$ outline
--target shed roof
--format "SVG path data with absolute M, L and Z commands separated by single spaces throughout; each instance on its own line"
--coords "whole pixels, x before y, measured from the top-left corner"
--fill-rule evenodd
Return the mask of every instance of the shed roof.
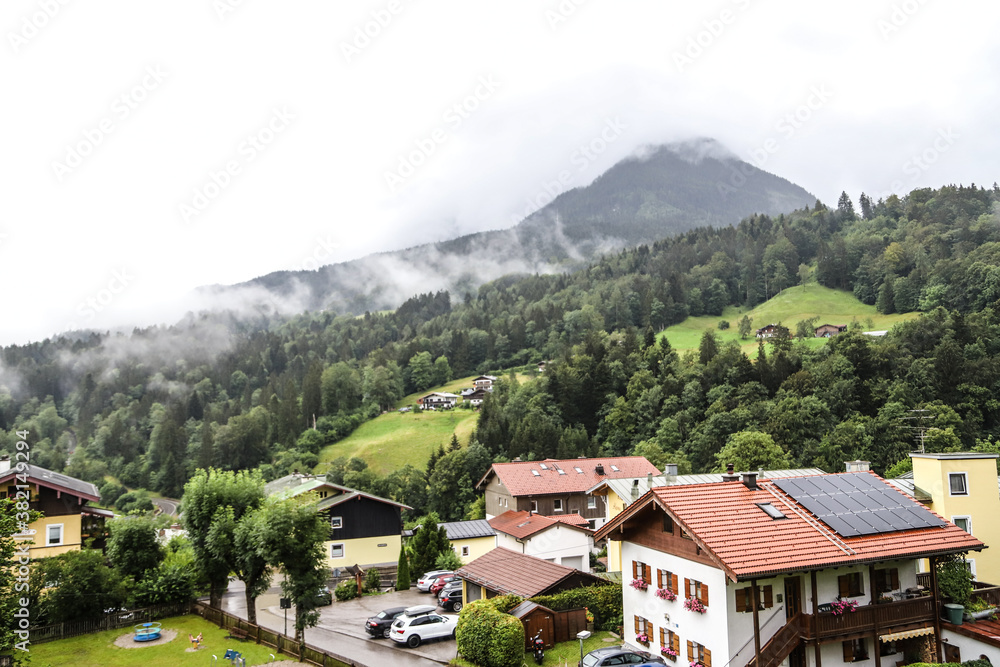
M 496 532 L 486 519 L 482 519 L 476 520 L 439 523 L 438 526 L 446 529 L 449 540 L 471 539 L 495 536 Z
M 524 598 L 528 598 L 548 592 L 571 577 L 576 577 L 598 583 L 603 579 L 590 574 L 529 555 L 519 553 L 502 547 L 497 547 L 459 569 L 456 573 L 461 578 L 502 594 L 515 594 Z
M 12 467 L 0 474 L 0 483 L 3 483 L 19 474 L 26 474 L 28 483 L 50 488 L 60 492 L 66 492 L 85 500 L 96 502 L 100 501 L 100 493 L 94 484 L 60 473 L 55 472 L 32 464 L 25 464 L 27 468 L 26 472 L 19 473 L 17 467 Z

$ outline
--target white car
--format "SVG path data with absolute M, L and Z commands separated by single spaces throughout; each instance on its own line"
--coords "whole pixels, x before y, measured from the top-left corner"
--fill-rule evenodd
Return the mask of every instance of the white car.
M 397 643 L 404 643 L 411 648 L 415 648 L 426 640 L 438 638 L 454 638 L 458 617 L 451 615 L 442 615 L 431 613 L 413 617 L 404 614 L 396 618 L 391 627 L 390 638 Z
M 431 571 L 424 574 L 417 582 L 417 589 L 423 592 L 428 592 L 430 587 L 436 578 L 442 575 L 448 574 L 452 574 L 452 571 L 448 570 L 443 570 L 439 571 Z

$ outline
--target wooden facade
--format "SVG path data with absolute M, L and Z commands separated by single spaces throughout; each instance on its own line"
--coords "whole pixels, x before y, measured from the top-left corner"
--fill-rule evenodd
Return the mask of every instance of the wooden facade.
M 695 540 L 687 536 L 679 525 L 661 510 L 650 505 L 642 509 L 635 522 L 616 539 L 625 540 L 666 553 L 678 556 L 713 567 L 719 567 L 698 544 Z
M 544 516 L 577 514 L 589 520 L 603 519 L 606 515 L 606 499 L 602 496 L 589 496 L 584 493 L 543 494 L 512 496 L 507 488 L 501 484 L 497 476 L 493 476 L 486 487 L 485 496 L 486 513 L 491 516 L 497 516 L 508 510 L 521 511 L 531 511 Z M 593 500 L 594 508 L 588 507 L 589 499 Z M 556 510 L 557 500 L 561 505 L 561 510 Z
M 402 530 L 401 511 L 400 507 L 363 496 L 359 496 L 321 511 L 329 526 L 332 518 L 340 518 L 340 528 L 331 527 L 329 540 L 339 542 L 352 539 L 400 535 Z

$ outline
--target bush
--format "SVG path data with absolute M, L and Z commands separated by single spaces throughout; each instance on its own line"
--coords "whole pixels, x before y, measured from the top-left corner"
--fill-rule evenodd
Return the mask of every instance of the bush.
M 496 622 L 491 632 L 489 644 L 487 650 L 487 667 L 517 667 L 523 663 L 524 657 L 525 638 L 524 627 L 520 620 L 505 613 L 498 613 Z
M 966 564 L 964 554 L 947 560 L 939 561 L 937 565 L 938 571 L 939 586 L 941 593 L 954 603 L 965 606 L 969 603 L 972 590 L 972 575 Z
M 535 597 L 530 600 L 556 611 L 586 607 L 595 615 L 595 628 L 613 631 L 620 623 L 623 616 L 622 597 L 622 585 L 613 583 L 603 585 L 597 585 L 572 589 L 552 595 Z
M 477 600 L 464 607 L 460 613 L 456 631 L 458 652 L 469 661 L 484 667 L 516 667 L 523 662 L 525 637 L 522 623 L 516 618 L 498 610 L 498 607 L 511 608 L 521 601 L 521 597 L 508 595 L 486 600 Z M 517 603 L 510 605 L 516 599 Z
M 722 320 L 718 322 L 718 328 L 721 330 L 726 330 L 730 328 L 730 322 L 727 320 Z
M 381 585 L 381 576 L 379 570 L 373 567 L 368 570 L 365 574 L 364 589 L 367 592 L 379 592 Z
M 338 601 L 346 601 L 357 597 L 357 585 L 353 578 L 342 582 L 335 588 L 334 595 Z
M 456 642 L 458 652 L 466 659 L 478 665 L 486 665 L 488 647 L 494 623 L 492 619 L 498 614 L 491 606 L 487 600 L 478 600 L 465 605 L 459 614 L 459 618 L 456 628 Z

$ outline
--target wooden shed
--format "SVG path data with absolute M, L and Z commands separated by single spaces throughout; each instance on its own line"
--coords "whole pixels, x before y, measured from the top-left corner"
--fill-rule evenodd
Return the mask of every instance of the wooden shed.
M 525 631 L 525 650 L 531 650 L 531 642 L 537 632 L 542 631 L 541 636 L 545 643 L 545 648 L 551 648 L 555 642 L 555 614 L 552 610 L 531 601 L 524 601 L 508 613 L 521 620 Z

